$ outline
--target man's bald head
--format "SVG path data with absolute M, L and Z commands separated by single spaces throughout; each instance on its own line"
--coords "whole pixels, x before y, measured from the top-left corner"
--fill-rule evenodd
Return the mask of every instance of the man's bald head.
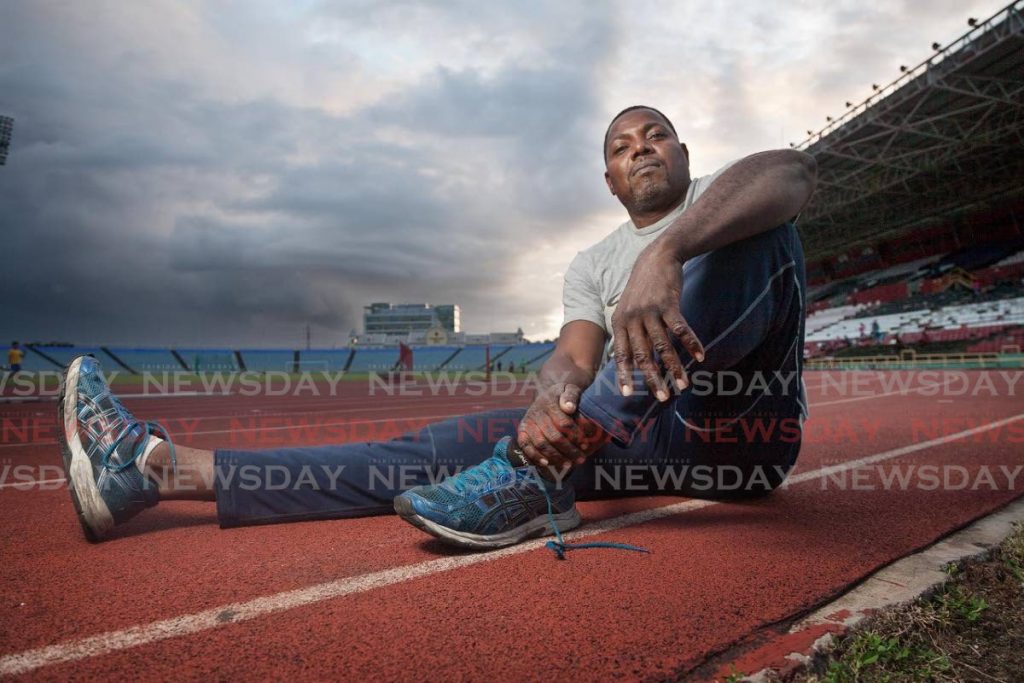
M 609 136 L 616 121 L 626 114 L 633 111 L 640 110 L 644 110 L 652 112 L 664 120 L 664 121 L 673 134 L 678 138 L 678 134 L 672 123 L 668 117 L 656 108 L 645 105 L 634 105 L 624 109 L 614 116 L 607 127 L 603 143 L 603 154 L 606 164 L 608 159 L 608 149 Z

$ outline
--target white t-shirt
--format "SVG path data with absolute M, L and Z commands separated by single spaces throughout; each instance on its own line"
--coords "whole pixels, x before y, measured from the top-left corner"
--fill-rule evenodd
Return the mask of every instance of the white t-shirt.
M 638 230 L 630 219 L 598 243 L 578 253 L 571 263 L 565 275 L 563 291 L 564 324 L 577 320 L 586 320 L 595 323 L 611 336 L 611 319 L 638 255 L 651 242 L 669 225 L 691 206 L 734 161 L 712 174 L 691 180 L 685 199 L 676 209 L 655 223 Z

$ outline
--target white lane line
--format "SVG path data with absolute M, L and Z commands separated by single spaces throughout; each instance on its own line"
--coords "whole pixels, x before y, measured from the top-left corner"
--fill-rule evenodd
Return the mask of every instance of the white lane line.
M 0 675 L 18 675 L 51 665 L 98 656 L 141 645 L 213 629 L 228 623 L 236 623 L 350 594 L 360 593 L 476 564 L 493 561 L 542 548 L 547 539 L 538 539 L 497 551 L 437 559 L 337 580 L 193 613 L 0 657 Z M 786 480 L 786 486 L 802 483 L 866 465 L 898 457 L 973 436 L 1024 419 L 1024 412 L 1014 416 L 942 437 L 791 476 Z M 611 518 L 565 535 L 566 540 L 571 541 L 718 504 L 710 500 L 688 500 L 682 502 Z

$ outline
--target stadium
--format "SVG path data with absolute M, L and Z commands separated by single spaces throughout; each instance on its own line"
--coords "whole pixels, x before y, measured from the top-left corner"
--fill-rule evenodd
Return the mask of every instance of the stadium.
M 67 372 L 79 373 L 83 356 L 99 361 L 112 388 L 151 434 L 171 435 L 186 462 L 193 450 L 290 452 L 333 443 L 384 442 L 369 463 L 395 443 L 433 444 L 432 424 L 457 420 L 460 433 L 492 442 L 515 426 L 470 419 L 489 410 L 521 415 L 538 389 L 537 375 L 556 351 L 556 341 L 527 341 L 522 332 L 469 335 L 461 329 L 459 304 L 365 304 L 364 329 L 337 346 L 72 344 L 25 340 L 16 371 L 0 372 L 0 517 L 7 523 L 0 580 L 0 679 L 47 680 L 144 676 L 151 679 L 586 680 L 1019 680 L 1024 673 L 1020 656 L 1024 547 L 1024 123 L 1024 0 L 1016 0 L 901 68 L 893 82 L 870 84 L 872 93 L 789 147 L 813 156 L 818 187 L 796 222 L 805 255 L 802 381 L 809 410 L 798 463 L 773 495 L 736 501 L 653 493 L 581 500 L 582 527 L 481 553 L 451 547 L 392 516 L 350 514 L 345 520 L 296 515 L 289 524 L 228 525 L 194 499 L 173 500 L 115 527 L 101 544 L 83 540 L 60 448 L 67 440 Z M 19 119 L 0 116 L 0 180 L 18 164 Z M 991 593 L 962 581 L 991 566 Z M 926 624 L 924 640 L 898 640 L 918 624 Z M 617 470 L 605 482 L 629 481 L 629 470 Z M 433 447 L 433 463 L 455 466 Z

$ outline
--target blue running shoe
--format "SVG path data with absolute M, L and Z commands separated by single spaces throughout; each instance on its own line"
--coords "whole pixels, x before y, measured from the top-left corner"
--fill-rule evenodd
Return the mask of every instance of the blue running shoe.
M 479 464 L 445 480 L 440 484 L 416 487 L 394 498 L 395 511 L 406 521 L 449 544 L 474 549 L 491 549 L 512 545 L 532 537 L 548 535 L 577 527 L 582 522 L 575 505 L 575 493 L 570 485 L 560 486 L 541 477 L 533 467 L 513 467 L 507 456 L 509 436 L 496 443 L 492 457 Z
M 89 355 L 74 358 L 65 372 L 58 407 L 59 420 L 62 427 L 59 437 L 66 477 L 72 500 L 86 536 L 90 541 L 99 541 L 116 525 L 126 521 L 145 508 L 155 505 L 159 499 L 157 486 L 143 475 L 134 462 L 145 450 L 150 435 L 158 435 L 170 445 L 173 461 L 173 447 L 163 428 L 156 424 L 137 421 L 111 392 L 102 375 L 98 361 Z

